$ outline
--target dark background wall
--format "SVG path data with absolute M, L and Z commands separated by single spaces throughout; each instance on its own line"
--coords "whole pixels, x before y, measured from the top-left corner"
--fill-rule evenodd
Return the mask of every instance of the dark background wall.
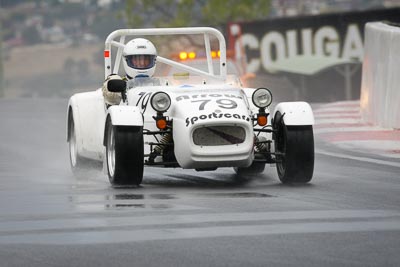
M 322 15 L 273 19 L 269 19 L 261 21 L 234 23 L 239 25 L 241 30 L 241 37 L 233 36 L 228 24 L 228 39 L 235 42 L 229 42 L 230 49 L 234 49 L 236 44 L 236 52 L 244 51 L 249 72 L 256 73 L 257 77 L 251 85 L 256 86 L 269 86 L 277 96 L 289 100 L 301 99 L 311 101 L 333 101 L 347 99 L 358 99 L 360 95 L 360 89 L 363 54 L 364 26 L 367 22 L 378 21 L 385 21 L 400 23 L 400 8 L 390 8 L 392 9 L 373 10 L 357 12 L 337 13 Z M 353 63 L 351 79 L 351 93 L 346 94 L 344 77 L 334 68 L 324 69 L 314 75 L 302 75 L 282 71 L 277 73 L 271 71 L 275 63 L 282 59 L 288 60 L 305 55 L 310 56 L 343 58 L 348 59 L 359 65 L 358 69 Z

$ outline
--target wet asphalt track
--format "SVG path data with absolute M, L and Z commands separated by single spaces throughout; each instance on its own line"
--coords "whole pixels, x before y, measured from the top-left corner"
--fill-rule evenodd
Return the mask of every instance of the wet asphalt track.
M 78 180 L 70 173 L 65 132 L 65 113 L 67 101 L 57 99 L 37 100 L 25 99 L 7 100 L 1 99 L 0 104 L 0 239 L 0 266 L 398 266 L 400 259 L 400 168 L 321 154 L 317 154 L 314 178 L 311 184 L 303 186 L 285 186 L 280 184 L 274 168 L 267 168 L 263 175 L 248 182 L 235 179 L 233 169 L 221 169 L 215 172 L 198 172 L 175 169 L 145 169 L 144 184 L 139 188 L 119 189 L 111 188 L 105 175 L 98 171 L 88 173 L 87 178 Z M 317 140 L 317 148 L 337 155 L 343 152 Z

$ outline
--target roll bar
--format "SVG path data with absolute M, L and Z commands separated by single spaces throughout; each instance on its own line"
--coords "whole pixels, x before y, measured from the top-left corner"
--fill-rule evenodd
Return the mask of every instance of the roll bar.
M 186 65 L 157 55 L 157 61 L 185 71 L 199 75 L 204 75 L 208 77 L 220 79 L 225 81 L 227 73 L 226 54 L 226 46 L 225 39 L 221 32 L 214 28 L 208 27 L 187 27 L 183 28 L 160 28 L 138 29 L 121 29 L 114 31 L 107 36 L 105 43 L 104 57 L 105 61 L 104 69 L 105 71 L 105 79 L 112 73 L 118 73 L 119 68 L 122 57 L 122 53 L 125 46 L 125 36 L 149 36 L 172 35 L 204 35 L 204 41 L 207 58 L 208 72 L 203 71 Z M 220 70 L 219 75 L 214 74 L 211 53 L 210 36 L 213 36 L 217 38 L 219 42 L 219 47 L 220 53 L 219 64 Z M 112 66 L 112 62 L 111 47 L 113 46 L 118 48 L 114 62 L 114 66 Z M 116 39 L 119 37 L 118 42 Z

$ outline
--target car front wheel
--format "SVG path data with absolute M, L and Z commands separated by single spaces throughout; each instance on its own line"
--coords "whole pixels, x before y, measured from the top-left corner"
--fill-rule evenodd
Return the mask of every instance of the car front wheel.
M 107 121 L 106 152 L 107 169 L 110 183 L 115 186 L 129 186 L 141 184 L 143 177 L 144 151 L 142 127 L 136 126 L 113 126 L 109 117 Z
M 285 125 L 282 114 L 281 115 L 278 111 L 274 119 L 275 131 L 275 141 L 276 165 L 279 178 L 282 183 L 308 183 L 312 179 L 314 167 L 314 146 L 313 129 L 311 125 L 299 126 L 289 126 Z

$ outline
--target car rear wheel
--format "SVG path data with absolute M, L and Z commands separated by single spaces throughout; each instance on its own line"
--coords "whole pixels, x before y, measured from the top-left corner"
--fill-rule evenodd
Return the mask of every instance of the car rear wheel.
M 82 177 L 86 171 L 90 168 L 90 161 L 80 156 L 78 152 L 77 141 L 75 126 L 75 125 L 72 112 L 70 112 L 68 126 L 68 139 L 69 153 L 71 170 L 76 177 Z
M 112 126 L 110 118 L 107 121 L 106 159 L 108 175 L 111 184 L 115 186 L 127 186 L 138 185 L 142 182 L 143 176 L 144 152 L 142 127 L 136 126 Z
M 313 129 L 311 125 L 301 126 L 289 126 L 285 125 L 282 114 L 278 111 L 274 119 L 274 127 L 276 131 L 275 136 L 276 165 L 279 178 L 282 183 L 306 183 L 312 180 L 314 166 L 314 146 Z

